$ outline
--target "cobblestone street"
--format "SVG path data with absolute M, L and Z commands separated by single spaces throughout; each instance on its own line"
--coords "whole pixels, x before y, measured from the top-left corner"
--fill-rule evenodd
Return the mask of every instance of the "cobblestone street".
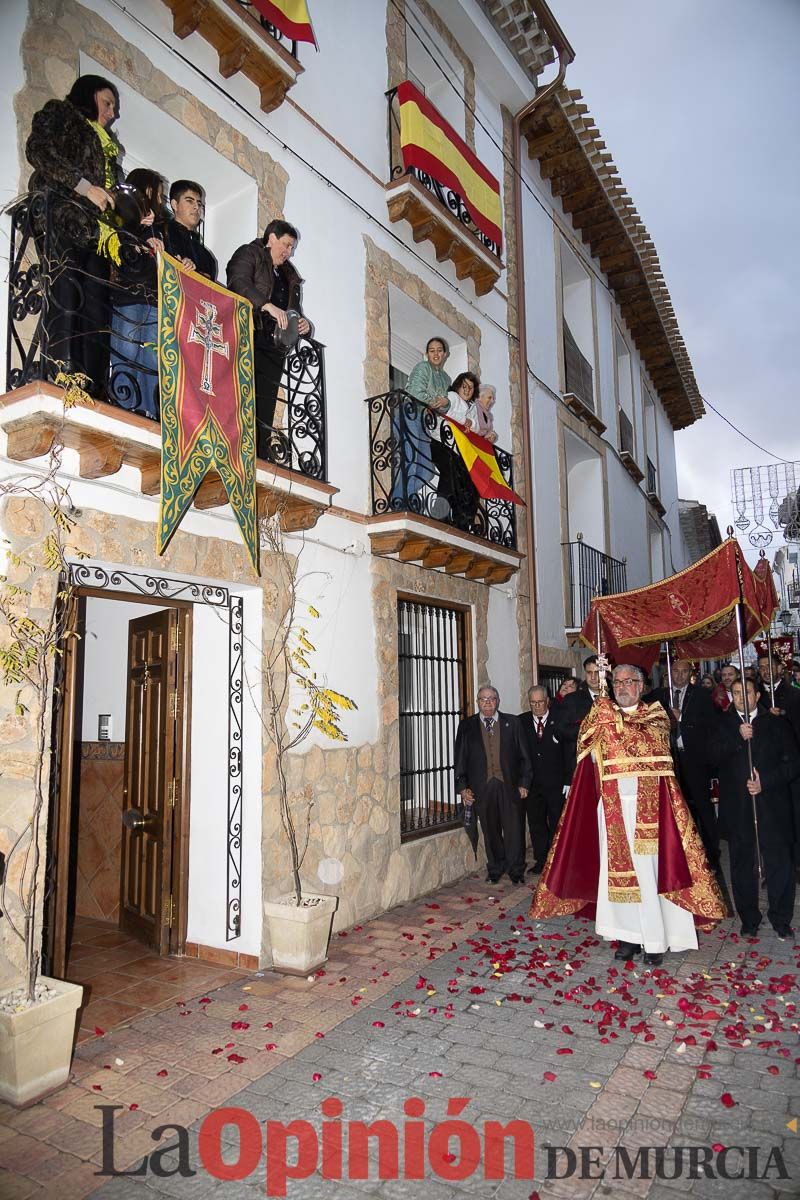
M 701 939 L 698 953 L 666 956 L 663 968 L 622 967 L 582 918 L 533 926 L 527 918 L 530 889 L 488 885 L 477 875 L 333 938 L 330 961 L 312 980 L 283 978 L 268 972 L 242 977 L 80 1044 L 69 1086 L 29 1110 L 0 1112 L 0 1159 L 3 1200 L 33 1197 L 253 1197 L 265 1194 L 267 1157 L 275 1171 L 269 1186 L 280 1185 L 280 1163 L 297 1163 L 297 1138 L 287 1136 L 288 1152 L 263 1153 L 264 1122 L 306 1121 L 299 1163 L 285 1193 L 297 1198 L 412 1197 L 632 1197 L 672 1200 L 678 1195 L 758 1199 L 800 1195 L 797 947 L 777 940 L 765 922 L 759 940 L 742 941 L 730 919 Z M 523 1137 L 517 1141 L 521 1178 L 515 1178 L 511 1136 L 507 1140 L 505 1171 L 461 1161 L 475 1137 L 441 1145 L 447 1126 L 431 1139 L 452 1098 L 449 1121 L 474 1126 L 484 1154 L 487 1122 L 527 1121 L 535 1133 L 535 1179 L 525 1170 Z M 379 1180 L 376 1138 L 371 1139 L 368 1179 L 357 1181 L 346 1135 L 341 1171 L 336 1167 L 335 1136 L 352 1122 L 393 1121 L 399 1132 L 399 1179 Z M 218 1173 L 245 1177 L 218 1179 L 201 1164 L 197 1131 L 210 1110 L 223 1106 L 246 1110 L 239 1127 L 223 1124 L 207 1143 L 217 1147 Z M 149 1154 L 146 1173 L 107 1178 L 97 1173 L 112 1167 L 110 1137 L 103 1160 L 103 1105 L 114 1122 L 113 1169 L 132 1170 Z M 187 1128 L 185 1161 L 195 1175 L 180 1175 L 177 1144 L 176 1124 Z M 415 1144 L 431 1152 L 423 1180 L 407 1178 L 420 1158 Z

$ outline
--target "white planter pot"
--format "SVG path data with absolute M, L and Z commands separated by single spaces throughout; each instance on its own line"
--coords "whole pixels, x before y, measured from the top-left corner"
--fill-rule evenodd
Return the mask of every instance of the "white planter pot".
M 264 902 L 264 910 L 269 929 L 273 969 L 287 974 L 307 975 L 326 961 L 333 916 L 338 905 L 338 898 L 311 893 L 303 893 L 303 904 L 297 907 L 294 892 Z
M 55 993 L 44 1001 L 16 1013 L 0 1012 L 0 1100 L 15 1106 L 27 1105 L 60 1087 L 68 1081 L 76 1026 L 76 1014 L 81 1002 L 83 988 L 79 985 L 42 976 L 41 980 Z

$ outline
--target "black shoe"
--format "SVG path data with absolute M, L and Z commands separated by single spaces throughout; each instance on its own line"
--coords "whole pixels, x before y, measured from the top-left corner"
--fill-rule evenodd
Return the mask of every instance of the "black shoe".
M 545 865 L 544 861 L 538 860 L 534 864 L 532 868 L 532 873 L 537 874 L 542 872 Z
M 496 885 L 499 881 L 501 876 L 487 872 L 486 881 Z
M 759 923 L 748 925 L 743 923 L 741 927 L 741 937 L 758 937 Z
M 642 945 L 635 944 L 620 940 L 618 947 L 614 955 L 615 960 L 622 961 L 629 961 L 641 953 Z
M 515 885 L 520 885 L 524 883 L 524 875 L 515 875 L 509 877 L 512 884 Z
M 662 964 L 663 960 L 663 953 L 653 953 L 645 952 L 643 956 L 643 964 L 649 966 L 657 966 Z
M 779 941 L 795 941 L 795 933 L 791 926 L 787 925 L 775 926 L 775 933 Z

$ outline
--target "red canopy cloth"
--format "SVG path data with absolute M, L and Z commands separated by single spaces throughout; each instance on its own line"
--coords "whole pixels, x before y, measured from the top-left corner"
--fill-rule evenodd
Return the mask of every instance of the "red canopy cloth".
M 749 641 L 769 625 L 778 603 L 771 571 L 765 558 L 760 560 L 754 571 L 749 567 L 736 540 L 731 538 L 692 566 L 660 582 L 624 593 L 594 598 L 581 632 L 581 638 L 587 646 L 597 650 L 597 613 L 600 617 L 600 634 L 603 651 L 615 662 L 628 661 L 649 670 L 658 658 L 662 641 L 670 640 L 676 657 L 689 660 L 724 657 L 737 648 L 736 607 L 741 598 L 743 610 L 743 641 Z

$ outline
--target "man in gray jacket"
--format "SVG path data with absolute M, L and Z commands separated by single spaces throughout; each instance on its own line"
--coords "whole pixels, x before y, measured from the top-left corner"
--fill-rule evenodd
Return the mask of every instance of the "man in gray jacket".
M 297 331 L 299 335 L 307 334 L 311 328 L 307 319 L 302 316 L 302 279 L 290 261 L 298 240 L 298 231 L 284 220 L 273 220 L 267 226 L 262 239 L 256 239 L 238 248 L 227 265 L 227 287 L 252 302 L 254 318 L 254 361 L 257 427 L 257 454 L 259 458 L 267 458 L 270 430 L 273 424 L 276 402 L 288 347 L 284 336 L 289 326 L 289 312 L 298 313 Z

